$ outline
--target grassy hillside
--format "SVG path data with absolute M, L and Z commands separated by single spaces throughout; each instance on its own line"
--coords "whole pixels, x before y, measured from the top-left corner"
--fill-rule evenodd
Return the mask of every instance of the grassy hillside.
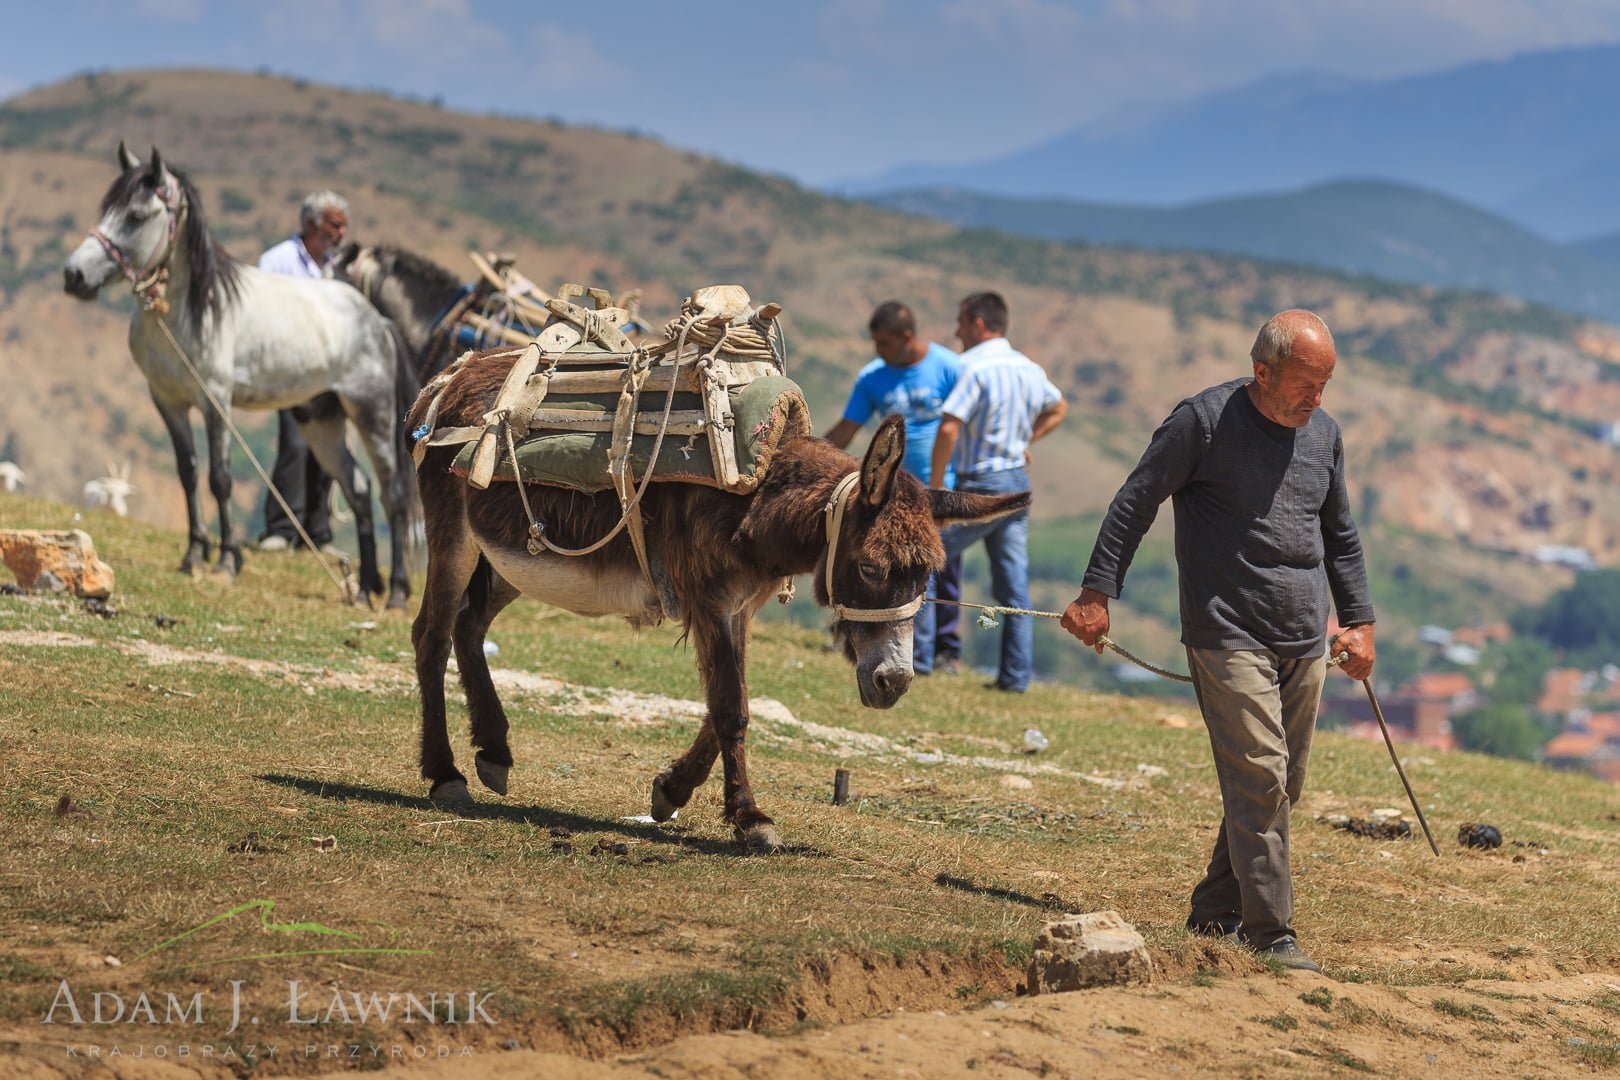
M 780 1032 L 903 1009 L 960 1011 L 1013 995 L 1034 933 L 1054 910 L 1118 909 L 1146 934 L 1161 975 L 1149 993 L 1237 1010 L 1260 1040 L 1279 990 L 1304 1027 L 1288 1045 L 1365 1059 L 1370 1052 L 1487 1054 L 1508 1030 L 1545 1061 L 1581 1066 L 1618 1040 L 1600 980 L 1555 1004 L 1536 981 L 1620 969 L 1620 802 L 1611 786 L 1518 763 L 1429 751 L 1405 760 L 1443 845 L 1439 861 L 1419 842 L 1368 842 L 1315 819 L 1400 803 L 1399 788 L 1382 747 L 1323 733 L 1295 827 L 1301 934 L 1343 990 L 1284 983 L 1237 949 L 1190 939 L 1180 930 L 1185 895 L 1203 864 L 1220 812 L 1203 731 L 1165 723 L 1185 705 L 1037 687 L 1014 704 L 966 679 L 922 681 L 890 712 L 859 710 L 850 671 L 817 631 L 762 627 L 749 653 L 755 705 L 750 774 L 789 845 L 781 857 L 749 860 L 734 849 L 713 780 L 672 825 L 643 824 L 649 778 L 692 739 L 698 688 L 691 656 L 669 628 L 643 634 L 521 603 L 495 623 L 496 665 L 514 727 L 512 792 L 459 815 L 428 803 L 414 769 L 416 714 L 406 618 L 345 609 L 305 557 L 255 557 L 233 587 L 172 572 L 181 534 L 93 512 L 81 520 L 118 573 L 117 618 L 101 619 L 62 599 L 0 597 L 0 745 L 21 781 L 0 804 L 0 1040 L 26 1059 L 59 1064 L 64 1039 L 112 1041 L 445 1043 L 491 1054 L 508 1045 L 600 1057 L 734 1025 Z M 303 1012 L 326 1011 L 333 992 L 477 991 L 497 1022 L 434 1028 L 332 1018 L 314 1029 L 286 1023 L 289 979 L 311 993 Z M 83 1001 L 93 992 L 207 994 L 204 1022 L 181 1029 L 42 1028 L 64 978 Z M 0 494 L 0 525 L 57 526 L 72 515 L 59 504 Z M 1496 852 L 1466 851 L 1453 838 L 1463 821 L 1495 823 L 1510 843 Z M 1299 993 L 1361 999 L 1374 1013 L 1342 1011 L 1315 1027 Z M 267 1018 L 250 1038 L 227 1032 L 231 980 L 240 981 L 244 1013 Z M 855 800 L 841 809 L 827 803 L 834 766 L 852 769 Z M 1034 757 L 1016 751 L 1024 727 L 1041 727 L 1052 746 Z M 260 1064 L 265 1074 L 335 1067 L 320 1059 Z M 1192 1032 L 1172 1052 L 1196 1068 L 1205 1036 Z M 1437 998 L 1493 1016 L 1455 1024 Z M 353 937 L 263 928 L 314 922 Z M 1511 1001 L 1535 1002 L 1533 1027 Z M 452 706 L 457 752 L 469 754 Z
M 69 499 L 110 460 L 132 463 L 138 516 L 175 525 L 182 509 L 166 439 L 124 345 L 128 292 L 85 305 L 60 293 L 61 262 L 92 222 L 120 137 L 139 147 L 155 142 L 200 185 L 212 219 L 236 255 L 247 259 L 291 229 L 298 199 L 311 188 L 337 186 L 351 198 L 357 238 L 402 243 L 465 273 L 467 248 L 508 248 L 535 280 L 646 288 L 646 312 L 658 320 L 695 286 L 731 279 L 786 305 L 791 371 L 805 386 L 820 428 L 831 427 L 853 374 L 869 356 L 864 321 L 874 303 L 898 295 L 917 307 L 926 334 L 947 341 L 957 298 L 982 287 L 1003 289 L 1013 305 L 1013 340 L 1042 361 L 1075 405 L 1064 428 L 1038 447 L 1033 469 L 1039 526 L 1098 514 L 1155 426 L 1182 395 L 1245 372 L 1255 325 L 1269 313 L 1294 304 L 1321 310 L 1337 333 L 1343 360 L 1327 404 L 1346 431 L 1351 480 L 1380 580 L 1462 581 L 1479 602 L 1436 593 L 1430 610 L 1497 609 L 1542 598 L 1568 575 L 1529 567 L 1521 557 L 1542 542 L 1584 545 L 1605 565 L 1620 563 L 1620 489 L 1612 449 L 1591 436 L 1592 425 L 1620 416 L 1620 330 L 1508 299 L 1405 286 L 1248 259 L 1097 248 L 960 229 L 836 199 L 635 136 L 538 121 L 450 113 L 425 104 L 248 74 L 152 71 L 85 76 L 0 104 L 0 339 L 10 392 L 0 397 L 0 454 L 26 469 L 32 493 Z M 1072 597 L 1090 539 L 1055 523 L 1062 550 L 1043 556 L 1042 604 Z M 1144 649 L 1169 648 L 1174 634 L 1145 618 L 1163 606 L 1131 586 L 1125 601 L 1144 606 Z M 240 460 L 238 502 L 250 513 L 260 494 Z M 1402 616 L 1413 588 L 1377 600 Z

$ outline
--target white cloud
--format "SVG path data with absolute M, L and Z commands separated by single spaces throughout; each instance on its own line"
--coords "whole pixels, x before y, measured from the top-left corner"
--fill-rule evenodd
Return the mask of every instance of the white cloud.
M 619 77 L 625 65 L 624 59 L 605 57 L 589 35 L 581 30 L 552 23 L 531 26 L 523 34 L 528 46 L 517 59 L 518 69 L 514 74 L 534 84 L 551 87 L 563 87 Z M 695 58 L 670 58 L 666 62 L 680 64 L 699 61 Z

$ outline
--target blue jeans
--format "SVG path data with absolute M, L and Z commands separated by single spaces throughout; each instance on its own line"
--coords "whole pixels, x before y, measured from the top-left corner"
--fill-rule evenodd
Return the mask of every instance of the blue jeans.
M 996 606 L 1028 609 L 1028 510 L 991 521 L 952 526 L 941 533 L 947 556 L 952 559 L 980 540 L 984 541 L 990 567 L 992 595 Z M 1030 615 L 1004 615 L 997 686 L 1005 690 L 1023 692 L 1031 681 L 1033 660 L 1033 624 Z M 957 492 L 998 495 L 1030 491 L 1026 470 L 1021 468 L 958 478 Z
M 926 602 L 914 618 L 913 627 L 914 653 L 914 671 L 919 674 L 930 674 L 937 660 L 960 658 L 961 642 L 958 630 L 960 609 L 954 606 L 941 606 Z M 947 559 L 945 566 L 929 580 L 927 596 L 957 602 L 961 595 L 962 560 L 960 554 Z

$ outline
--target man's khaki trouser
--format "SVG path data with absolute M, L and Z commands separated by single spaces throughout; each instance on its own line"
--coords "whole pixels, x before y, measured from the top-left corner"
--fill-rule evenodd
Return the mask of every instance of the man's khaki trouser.
M 1293 932 L 1294 903 L 1289 858 L 1289 811 L 1301 794 L 1317 712 L 1327 670 L 1326 655 L 1292 661 L 1264 651 L 1186 649 L 1196 692 L 1210 739 L 1223 802 L 1224 818 L 1206 874 L 1192 894 L 1190 924 L 1239 924 L 1244 942 L 1262 948 Z

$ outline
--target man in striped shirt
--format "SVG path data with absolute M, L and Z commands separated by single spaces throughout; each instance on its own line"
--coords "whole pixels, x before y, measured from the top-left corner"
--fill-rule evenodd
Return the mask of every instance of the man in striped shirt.
M 932 454 L 931 473 L 935 487 L 942 487 L 947 466 L 954 464 L 957 491 L 998 494 L 1028 491 L 1029 445 L 1053 431 L 1065 417 L 1068 405 L 1039 365 L 1012 347 L 1006 337 L 1009 321 L 1006 301 L 994 291 L 970 294 L 959 306 L 956 333 L 964 347 L 961 376 L 944 404 Z M 1028 511 L 988 522 L 955 526 L 941 535 L 949 558 L 980 540 L 984 540 L 990 564 L 992 595 L 997 606 L 1028 609 Z M 1007 615 L 1004 620 L 996 689 L 1020 693 L 1026 690 L 1033 674 L 1033 627 L 1029 615 Z

